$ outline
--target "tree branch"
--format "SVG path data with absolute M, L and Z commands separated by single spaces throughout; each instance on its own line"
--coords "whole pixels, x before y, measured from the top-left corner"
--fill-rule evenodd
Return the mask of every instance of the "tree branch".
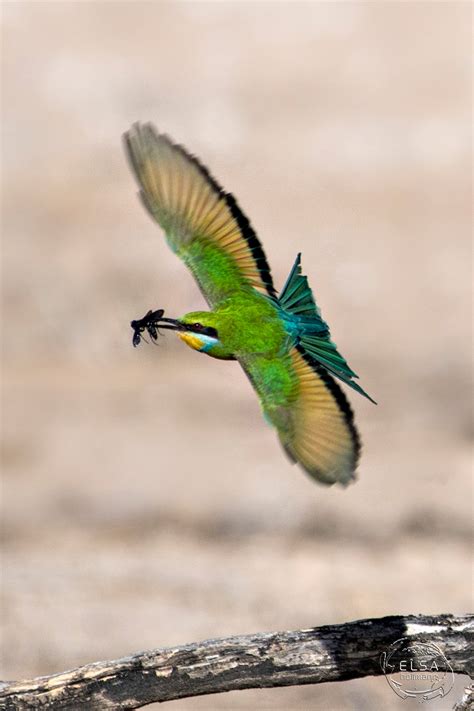
M 0 684 L 0 709 L 7 711 L 42 708 L 68 710 L 135 709 L 150 703 L 241 689 L 310 684 L 351 679 L 382 674 L 380 655 L 391 643 L 403 637 L 413 642 L 432 642 L 439 646 L 455 673 L 467 674 L 473 672 L 474 616 L 455 616 L 446 614 L 433 616 L 414 615 L 385 617 L 295 631 L 252 635 L 206 641 L 168 649 L 155 649 L 112 661 L 97 662 L 63 673 L 27 681 Z
M 453 707 L 453 711 L 472 711 L 474 708 L 474 684 L 472 684 L 465 689 L 462 699 Z

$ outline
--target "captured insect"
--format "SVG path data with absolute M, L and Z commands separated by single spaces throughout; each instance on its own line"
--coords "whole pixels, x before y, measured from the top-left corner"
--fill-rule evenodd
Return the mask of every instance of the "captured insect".
M 149 310 L 145 316 L 140 319 L 132 320 L 130 324 L 134 332 L 132 339 L 133 346 L 136 347 L 140 344 L 142 338 L 142 334 L 145 330 L 152 341 L 156 342 L 158 335 L 158 322 L 163 316 L 164 312 L 163 308 L 155 311 Z

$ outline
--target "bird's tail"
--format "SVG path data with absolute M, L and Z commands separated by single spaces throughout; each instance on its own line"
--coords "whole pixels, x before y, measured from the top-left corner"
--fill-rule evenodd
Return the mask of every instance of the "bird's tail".
M 370 400 L 376 402 L 353 380 L 358 378 L 357 374 L 351 369 L 347 362 L 338 351 L 335 343 L 331 340 L 329 326 L 322 318 L 306 276 L 301 274 L 301 254 L 299 253 L 278 299 L 279 304 L 282 309 L 290 318 L 296 337 L 298 346 L 312 359 L 324 367 L 327 371 Z

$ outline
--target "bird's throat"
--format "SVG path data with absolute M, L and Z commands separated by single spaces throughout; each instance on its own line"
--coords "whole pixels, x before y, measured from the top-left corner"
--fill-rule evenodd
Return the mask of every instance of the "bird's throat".
M 205 351 L 209 349 L 212 345 L 211 340 L 207 337 L 195 334 L 191 332 L 178 332 L 178 337 L 182 340 L 190 347 L 195 350 L 201 351 Z

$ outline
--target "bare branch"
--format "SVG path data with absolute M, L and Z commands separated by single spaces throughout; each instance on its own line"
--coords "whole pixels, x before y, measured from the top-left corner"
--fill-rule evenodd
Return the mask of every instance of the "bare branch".
M 432 642 L 439 646 L 455 673 L 472 674 L 474 663 L 473 654 L 474 616 L 456 616 L 445 614 L 433 616 L 394 616 L 294 631 L 251 635 L 206 641 L 173 648 L 147 651 L 113 661 L 96 662 L 67 672 L 28 681 L 0 684 L 0 708 L 5 711 L 43 708 L 69 710 L 135 709 L 150 703 L 241 689 L 310 684 L 351 679 L 381 674 L 380 655 L 393 642 L 403 637 L 417 642 Z
M 472 684 L 465 689 L 464 694 L 461 700 L 453 706 L 453 711 L 474 711 L 474 684 Z

